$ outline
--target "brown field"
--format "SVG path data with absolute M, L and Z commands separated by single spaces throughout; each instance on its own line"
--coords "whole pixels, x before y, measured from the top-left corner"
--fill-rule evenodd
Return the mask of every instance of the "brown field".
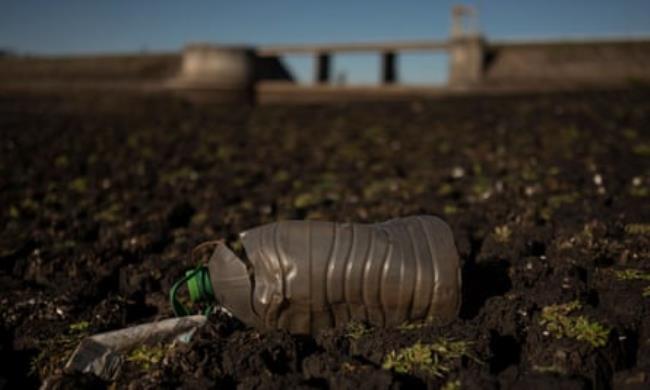
M 200 242 L 220 238 L 235 242 L 238 231 L 283 218 L 370 222 L 418 213 L 437 214 L 451 224 L 463 264 L 464 300 L 459 319 L 444 327 L 408 326 L 379 330 L 362 324 L 327 331 L 315 337 L 296 337 L 281 331 L 261 333 L 223 315 L 213 315 L 187 346 L 147 346 L 143 359 L 128 361 L 114 385 L 118 388 L 202 387 L 281 388 L 382 388 L 559 389 L 644 388 L 650 383 L 650 93 L 647 89 L 521 95 L 402 99 L 398 101 L 234 107 L 193 106 L 173 98 L 90 92 L 61 95 L 0 95 L 0 388 L 36 387 L 49 377 L 49 383 L 66 388 L 106 387 L 111 385 L 89 375 L 65 373 L 61 370 L 72 349 L 83 336 L 173 316 L 166 297 L 171 284 L 193 265 L 187 254 Z M 396 366 L 389 361 L 415 344 L 421 349 Z M 449 344 L 461 351 L 450 354 Z

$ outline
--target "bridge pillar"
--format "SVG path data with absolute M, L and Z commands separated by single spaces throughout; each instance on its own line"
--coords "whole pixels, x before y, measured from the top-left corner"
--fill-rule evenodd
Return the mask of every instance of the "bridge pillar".
M 388 52 L 382 52 L 382 80 L 384 84 L 392 84 L 397 81 L 396 58 L 395 52 L 390 51 Z
M 330 53 L 325 52 L 316 53 L 315 64 L 315 82 L 319 84 L 325 84 L 329 83 L 330 79 Z
M 476 84 L 481 82 L 483 78 L 485 58 L 485 43 L 481 35 L 467 35 L 460 37 L 452 37 L 451 42 L 449 65 L 449 83 L 453 86 L 466 86 Z

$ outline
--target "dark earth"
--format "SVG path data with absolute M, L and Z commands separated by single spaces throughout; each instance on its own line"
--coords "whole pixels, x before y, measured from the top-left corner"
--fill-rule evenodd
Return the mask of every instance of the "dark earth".
M 65 95 L 0 95 L 0 355 L 0 388 L 34 388 L 45 382 L 51 388 L 255 388 L 638 389 L 650 386 L 650 90 L 636 87 L 624 90 L 418 99 L 408 101 L 244 107 L 194 106 L 177 98 L 81 92 Z M 373 222 L 419 213 L 439 215 L 451 225 L 463 264 L 464 300 L 459 318 L 447 326 L 407 325 L 394 329 L 376 329 L 360 324 L 325 331 L 314 337 L 290 335 L 284 331 L 258 332 L 219 312 L 186 344 L 144 346 L 136 357 L 133 353 L 114 383 L 62 369 L 73 348 L 85 336 L 173 316 L 166 297 L 173 282 L 194 265 L 188 253 L 200 242 L 223 238 L 235 245 L 239 231 L 283 218 Z M 427 345 L 442 340 L 461 342 L 465 349 L 461 356 L 447 357 L 435 376 L 430 369 L 437 361 L 416 356 L 420 363 L 401 371 L 384 365 L 389 354 L 417 344 Z M 546 310 L 573 303 L 573 308 L 561 314 L 563 334 L 544 322 Z

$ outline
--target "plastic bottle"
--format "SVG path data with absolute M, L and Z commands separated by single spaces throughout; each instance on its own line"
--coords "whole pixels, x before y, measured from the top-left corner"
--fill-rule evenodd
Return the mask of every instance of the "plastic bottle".
M 375 224 L 341 223 L 314 221 L 284 221 L 261 226 L 241 233 L 240 237 L 248 257 L 247 261 L 240 259 L 222 242 L 218 243 L 207 265 L 190 272 L 172 290 L 172 304 L 177 315 L 188 314 L 175 298 L 176 291 L 182 283 L 187 282 L 191 300 L 197 302 L 217 302 L 246 324 L 263 329 L 282 328 L 296 334 L 313 334 L 324 328 L 343 325 L 352 320 L 365 322 L 378 326 L 396 326 L 408 322 L 425 321 L 444 324 L 457 316 L 461 301 L 461 277 L 459 259 L 450 228 L 443 220 L 433 216 L 412 216 Z

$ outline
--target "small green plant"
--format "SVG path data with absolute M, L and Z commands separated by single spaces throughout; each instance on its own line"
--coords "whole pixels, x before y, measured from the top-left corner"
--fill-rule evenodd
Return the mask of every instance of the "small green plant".
M 441 388 L 441 390 L 459 390 L 461 389 L 461 385 L 460 380 L 448 380 Z
M 492 185 L 491 181 L 486 177 L 481 176 L 477 176 L 474 181 L 472 187 L 472 191 L 474 195 L 481 198 L 486 199 L 490 196 Z
M 113 203 L 107 208 L 100 212 L 95 215 L 95 220 L 102 222 L 117 222 L 120 218 L 120 214 L 122 210 L 122 205 L 117 203 Z
M 149 346 L 143 345 L 131 351 L 131 352 L 127 357 L 127 361 L 132 362 L 140 366 L 142 369 L 147 370 L 153 366 L 159 364 L 162 360 L 165 354 L 165 348 L 162 346 Z
M 555 364 L 549 365 L 535 365 L 537 364 L 533 365 L 533 371 L 534 371 L 545 374 L 558 374 L 562 375 L 566 374 L 566 373 L 565 369 Z
M 562 205 L 575 203 L 576 201 L 580 199 L 580 194 L 576 192 L 568 192 L 570 193 L 565 193 L 552 195 L 548 198 L 547 202 L 549 207 L 553 210 L 558 209 Z
M 371 332 L 366 325 L 360 322 L 356 321 L 352 321 L 347 324 L 346 329 L 346 336 L 351 339 L 357 340 Z
M 631 196 L 638 197 L 646 197 L 650 195 L 650 187 L 644 186 L 636 186 L 631 188 L 629 192 Z
M 391 351 L 384 359 L 382 367 L 388 370 L 392 370 L 398 373 L 409 374 L 420 372 L 428 376 L 443 378 L 451 369 L 451 365 L 453 361 L 465 356 L 479 362 L 468 350 L 470 343 L 463 341 L 455 341 L 442 338 L 432 344 L 424 344 L 418 342 L 409 347 L 403 348 L 398 351 Z
M 343 372 L 350 373 L 357 371 L 359 367 L 351 363 L 347 362 L 343 362 L 341 365 L 341 369 Z
M 636 269 L 628 269 L 624 270 L 620 270 L 614 271 L 615 276 L 620 280 L 627 281 L 650 281 L 650 272 L 643 271 Z M 642 294 L 643 297 L 650 297 L 650 285 L 643 287 Z
M 614 272 L 616 276 L 619 280 L 635 280 L 650 281 L 650 272 L 646 272 L 636 269 L 628 269 L 624 270 L 620 270 Z
M 69 325 L 69 330 L 72 332 L 82 332 L 86 331 L 90 327 L 90 323 L 87 321 L 79 321 L 81 322 L 74 323 Z
M 443 208 L 443 212 L 447 215 L 452 215 L 457 213 L 458 212 L 458 208 L 455 205 L 451 204 L 445 204 Z
M 296 208 L 305 208 L 310 207 L 316 205 L 323 200 L 316 194 L 310 192 L 306 192 L 300 194 L 295 197 L 293 204 Z
M 546 331 L 554 335 L 558 339 L 566 337 L 586 342 L 596 348 L 606 345 L 610 331 L 611 330 L 597 322 L 590 321 L 584 316 L 568 316 L 573 312 L 583 306 L 577 301 L 573 301 L 568 303 L 548 306 L 543 308 L 540 323 L 540 325 L 545 326 Z
M 11 218 L 16 219 L 20 217 L 20 212 L 18 208 L 16 206 L 12 205 L 13 206 L 10 206 L 8 213 Z
M 193 169 L 187 166 L 184 166 L 177 169 L 169 171 L 162 172 L 160 176 L 161 183 L 169 184 L 174 185 L 179 182 L 184 181 L 197 181 L 199 178 L 199 173 Z
M 402 331 L 409 331 L 419 329 L 431 325 L 430 321 L 426 321 L 428 322 L 413 322 L 415 323 L 406 322 L 398 326 L 397 329 L 401 330 Z
M 650 235 L 650 224 L 642 223 L 635 223 L 631 224 L 627 224 L 625 227 L 625 232 L 630 235 Z
M 36 356 L 31 359 L 28 372 L 29 376 L 40 376 L 41 371 L 40 367 L 42 364 L 46 359 L 46 352 L 45 350 L 41 350 Z
M 447 196 L 451 194 L 454 190 L 453 186 L 452 185 L 448 183 L 445 183 L 438 189 L 437 194 L 441 196 Z
M 496 241 L 502 243 L 508 243 L 512 235 L 512 230 L 507 226 L 509 225 L 501 225 L 503 226 L 498 226 L 494 228 L 494 236 Z
M 69 189 L 80 193 L 86 192 L 88 188 L 88 184 L 86 179 L 82 177 L 78 177 L 69 183 Z
M 633 148 L 633 153 L 638 155 L 641 156 L 650 156 L 650 143 L 637 143 Z

